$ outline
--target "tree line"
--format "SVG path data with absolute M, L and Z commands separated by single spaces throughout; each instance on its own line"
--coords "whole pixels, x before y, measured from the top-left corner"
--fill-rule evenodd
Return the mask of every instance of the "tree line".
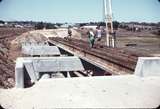
M 56 28 L 62 25 L 63 24 L 57 23 L 56 24 L 50 23 L 39 22 L 35 24 L 35 29 L 45 29 L 43 28 L 48 29 L 58 29 Z

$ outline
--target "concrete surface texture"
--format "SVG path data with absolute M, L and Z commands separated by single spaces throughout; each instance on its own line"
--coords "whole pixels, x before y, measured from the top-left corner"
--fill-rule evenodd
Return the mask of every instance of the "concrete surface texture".
M 72 57 L 32 57 L 18 58 L 16 62 L 15 73 L 15 79 L 16 87 L 19 88 L 23 88 L 24 86 L 24 67 L 25 67 L 30 77 L 32 82 L 36 82 L 39 78 L 40 80 L 39 74 L 41 72 L 55 72 L 66 71 L 64 72 L 71 71 L 83 71 L 84 69 L 84 67 L 81 61 L 78 57 L 74 56 L 70 56 Z
M 60 49 L 59 51 L 58 47 L 54 46 L 39 46 L 35 45 L 37 46 L 34 46 L 30 45 L 32 46 L 26 45 L 28 46 L 22 46 L 22 53 L 28 55 L 44 55 L 42 56 L 49 55 L 54 55 L 52 56 L 57 55 L 59 56 L 60 54 Z
M 19 58 L 17 59 L 16 64 L 18 64 L 18 66 L 25 63 L 25 62 L 32 61 L 33 66 L 35 71 L 38 72 L 48 72 L 46 71 L 50 72 L 53 71 L 51 72 L 58 71 L 75 71 L 84 70 L 84 68 L 81 61 L 78 57 L 74 56 L 70 56 L 68 57 L 29 57 Z
M 55 79 L 51 79 L 41 80 L 34 85 L 33 87 L 25 89 L 10 89 L 8 90 L 0 89 L 0 103 L 4 108 L 11 109 L 35 109 L 70 108 L 118 108 L 154 108 L 159 106 L 160 104 L 160 84 L 156 84 L 160 82 L 160 77 L 153 77 L 141 78 L 137 76 L 131 75 L 127 76 L 121 76 L 99 77 L 91 77 L 81 78 Z
M 140 57 L 138 60 L 135 71 L 135 75 L 142 77 L 153 76 L 160 76 L 160 57 Z
M 21 59 L 17 59 L 18 62 L 16 62 L 15 71 L 15 87 L 19 87 L 23 88 L 24 86 L 24 69 L 23 60 Z M 31 76 L 31 78 L 32 78 L 32 77 Z

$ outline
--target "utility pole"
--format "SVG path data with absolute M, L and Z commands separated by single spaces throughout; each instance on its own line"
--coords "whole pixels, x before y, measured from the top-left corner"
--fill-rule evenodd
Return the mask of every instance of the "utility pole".
M 113 29 L 112 15 L 112 11 L 111 0 L 103 0 L 104 4 L 104 11 L 105 15 L 106 29 L 106 46 L 110 47 L 110 46 L 114 48 L 115 46 L 115 40 L 113 36 Z M 111 33 L 112 35 L 110 35 Z

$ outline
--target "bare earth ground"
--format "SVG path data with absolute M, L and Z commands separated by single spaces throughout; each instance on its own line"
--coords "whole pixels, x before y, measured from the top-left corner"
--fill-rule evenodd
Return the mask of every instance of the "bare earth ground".
M 140 53 L 141 53 L 152 56 L 160 56 L 160 36 L 158 37 L 159 36 L 155 37 L 149 37 L 145 36 L 139 37 L 134 36 L 128 37 L 130 36 L 126 37 L 128 36 L 124 37 L 118 37 L 117 40 L 117 46 L 120 47 L 121 47 L 129 51 Z M 130 45 L 134 45 L 132 46 L 125 46 L 130 44 Z
M 11 41 L 17 36 L 21 35 L 23 33 L 28 31 L 28 29 L 24 29 L 10 28 L 0 28 L 0 88 L 10 88 L 14 86 L 14 65 L 15 67 L 13 60 L 14 55 L 16 55 L 15 57 L 17 57 L 17 55 L 12 51 L 14 51 L 12 44 L 11 46 Z
M 116 32 L 116 47 L 121 48 L 122 48 L 127 51 L 139 53 L 144 54 L 146 54 L 146 56 L 160 56 L 160 36 L 155 35 L 151 33 L 151 31 L 134 32 L 132 32 L 122 29 L 118 29 Z M 81 39 L 86 41 L 88 40 L 87 37 L 87 30 L 83 29 L 84 30 L 78 30 L 82 35 Z M 104 33 L 102 36 L 102 40 L 101 41 L 97 41 L 95 42 L 101 44 L 105 45 L 106 38 Z
M 152 31 L 144 30 L 146 31 L 138 32 L 131 32 L 126 30 L 120 29 L 117 32 L 117 47 L 123 48 L 129 51 L 134 52 L 141 53 L 152 56 L 160 56 L 160 36 L 159 36 L 152 34 Z M 129 46 L 126 46 L 127 45 Z

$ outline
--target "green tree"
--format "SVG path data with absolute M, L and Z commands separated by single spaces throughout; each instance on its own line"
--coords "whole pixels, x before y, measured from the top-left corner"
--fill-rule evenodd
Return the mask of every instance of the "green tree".
M 46 29 L 56 29 L 58 28 L 54 25 L 56 24 L 47 23 L 46 25 Z
M 106 23 L 104 22 L 100 22 L 99 21 L 98 26 L 106 26 Z
M 116 31 L 117 30 L 120 24 L 118 21 L 113 21 L 113 27 Z
M 88 25 L 85 23 L 80 23 L 80 27 Z
M 59 28 L 62 24 L 60 23 L 56 23 L 56 24 Z
M 35 29 L 43 29 L 45 27 L 43 22 L 39 22 L 35 25 Z
M 4 21 L 0 20 L 0 23 L 2 24 L 6 23 Z

